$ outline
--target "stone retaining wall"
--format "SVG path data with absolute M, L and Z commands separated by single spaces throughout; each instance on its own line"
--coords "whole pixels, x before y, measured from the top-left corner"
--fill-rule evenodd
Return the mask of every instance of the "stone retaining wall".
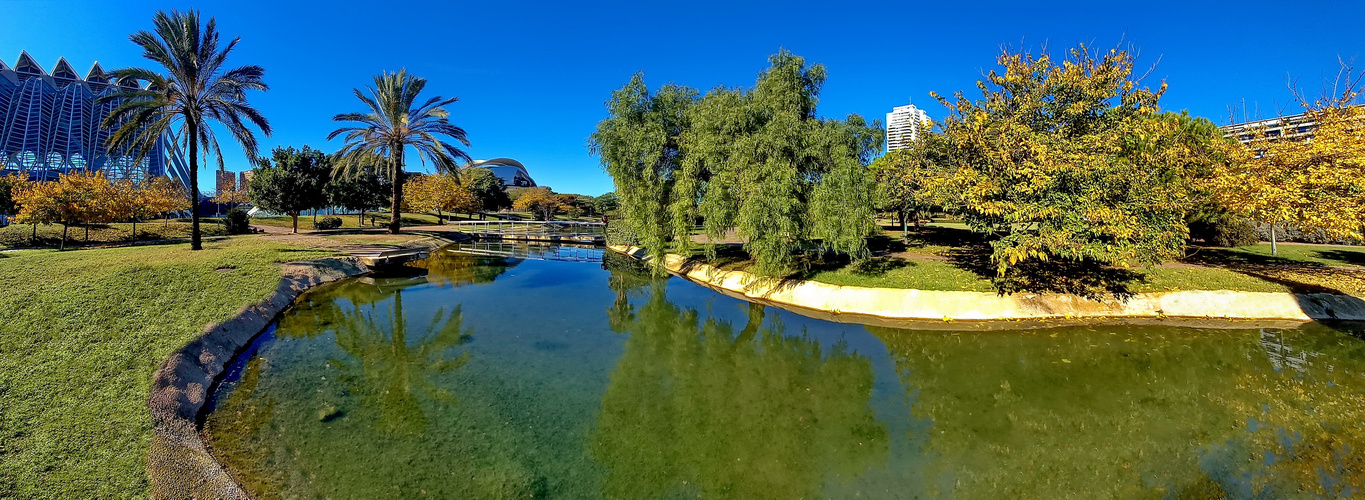
M 1326 293 L 1308 294 L 1225 291 L 1186 291 L 1134 294 L 1125 300 L 1109 299 L 1098 301 L 1066 294 L 1001 294 L 981 292 L 871 288 L 835 285 L 811 281 L 791 281 L 761 278 L 743 271 L 726 271 L 673 254 L 667 254 L 662 265 L 671 273 L 730 295 L 777 305 L 821 312 L 828 316 L 848 315 L 890 321 L 961 320 L 970 321 L 1071 319 L 1076 318 L 1173 318 L 1313 321 L 1318 320 L 1365 320 L 1365 300 L 1352 296 Z M 612 244 L 611 250 L 649 261 L 644 249 Z

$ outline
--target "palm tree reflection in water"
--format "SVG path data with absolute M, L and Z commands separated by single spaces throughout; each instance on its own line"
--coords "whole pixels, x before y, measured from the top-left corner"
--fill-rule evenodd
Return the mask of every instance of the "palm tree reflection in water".
M 334 323 L 337 345 L 353 357 L 353 361 L 331 360 L 343 373 L 342 380 L 352 392 L 364 399 L 367 407 L 378 409 L 380 423 L 389 430 L 409 434 L 421 434 L 426 427 L 427 419 L 418 396 L 448 404 L 455 404 L 455 398 L 433 381 L 435 376 L 454 372 L 469 361 L 469 352 L 448 359 L 446 351 L 467 342 L 471 337 L 472 329 L 462 329 L 463 315 L 459 305 L 447 315 L 444 308 L 438 310 L 425 330 L 416 333 L 417 343 L 409 346 L 409 326 L 403 309 L 402 290 L 397 290 L 390 308 L 381 309 L 378 304 L 357 305 L 354 310 L 341 312 Z

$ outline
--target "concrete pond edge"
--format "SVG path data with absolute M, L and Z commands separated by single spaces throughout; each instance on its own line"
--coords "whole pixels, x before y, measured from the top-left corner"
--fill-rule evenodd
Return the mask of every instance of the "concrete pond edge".
M 801 314 L 834 321 L 889 326 L 944 324 L 954 321 L 994 322 L 1009 321 L 1043 321 L 1064 319 L 1119 320 L 1164 320 L 1168 318 L 1194 320 L 1241 320 L 1306 322 L 1322 320 L 1365 321 L 1365 300 L 1355 296 L 1326 293 L 1250 292 L 1219 290 L 1197 290 L 1135 294 L 1123 300 L 1112 298 L 1096 300 L 1074 295 L 1021 293 L 1008 295 L 985 292 L 874 288 L 836 285 L 812 281 L 798 281 L 763 278 L 744 271 L 727 271 L 674 254 L 666 254 L 662 266 L 670 273 L 731 296 L 790 309 Z M 653 260 L 643 248 L 623 245 L 608 245 L 610 250 L 646 261 Z
M 225 321 L 207 326 L 201 335 L 171 355 L 154 374 L 148 404 L 154 428 L 147 461 L 153 499 L 250 499 L 249 495 L 237 484 L 210 452 L 201 432 L 199 417 L 212 389 L 230 363 L 283 312 L 289 308 L 300 295 L 317 286 L 368 273 L 372 270 L 357 257 L 344 256 L 284 264 L 276 290 L 264 301 L 243 307 L 239 312 Z M 403 246 L 433 249 L 451 242 L 443 238 L 426 238 Z

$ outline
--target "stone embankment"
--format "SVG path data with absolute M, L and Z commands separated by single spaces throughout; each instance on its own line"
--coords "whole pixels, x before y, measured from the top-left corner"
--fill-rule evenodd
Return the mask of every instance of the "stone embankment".
M 661 265 L 671 273 L 732 296 L 815 313 L 824 319 L 839 320 L 839 316 L 849 315 L 879 322 L 943 320 L 955 321 L 1176 318 L 1310 321 L 1317 320 L 1365 320 L 1365 300 L 1354 296 L 1324 293 L 1308 294 L 1200 290 L 1133 294 L 1122 299 L 1094 300 L 1076 295 L 1023 293 L 1008 295 L 983 292 L 872 288 L 835 285 L 811 281 L 793 281 L 759 277 L 743 271 L 727 271 L 668 253 Z M 643 249 L 612 244 L 611 250 L 649 261 Z

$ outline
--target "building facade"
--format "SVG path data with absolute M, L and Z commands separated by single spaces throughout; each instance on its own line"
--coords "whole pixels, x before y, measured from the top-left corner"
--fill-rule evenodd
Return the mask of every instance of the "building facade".
M 887 152 L 909 148 L 917 137 L 921 124 L 931 123 L 927 113 L 913 105 L 895 106 L 892 112 L 886 114 Z
M 506 187 L 536 187 L 537 184 L 521 162 L 510 158 L 494 158 L 496 159 L 471 161 L 460 167 L 461 169 L 478 168 L 485 168 L 501 179 Z
M 0 60 L 0 175 L 26 175 L 35 180 L 54 180 L 58 174 L 76 171 L 102 171 L 111 178 L 141 181 L 157 176 L 168 175 L 184 183 L 188 176 L 187 164 L 168 134 L 143 159 L 126 151 L 111 151 L 105 146 L 113 128 L 102 127 L 102 122 L 117 105 L 117 101 L 100 99 L 127 89 L 135 89 L 139 83 L 129 80 L 115 81 L 96 62 L 82 78 L 64 58 L 57 61 L 49 73 L 25 52 L 21 52 L 13 67 Z
M 236 183 L 237 177 L 234 172 L 223 170 L 217 170 L 215 177 L 215 190 L 220 195 L 224 193 L 236 190 L 237 182 Z

